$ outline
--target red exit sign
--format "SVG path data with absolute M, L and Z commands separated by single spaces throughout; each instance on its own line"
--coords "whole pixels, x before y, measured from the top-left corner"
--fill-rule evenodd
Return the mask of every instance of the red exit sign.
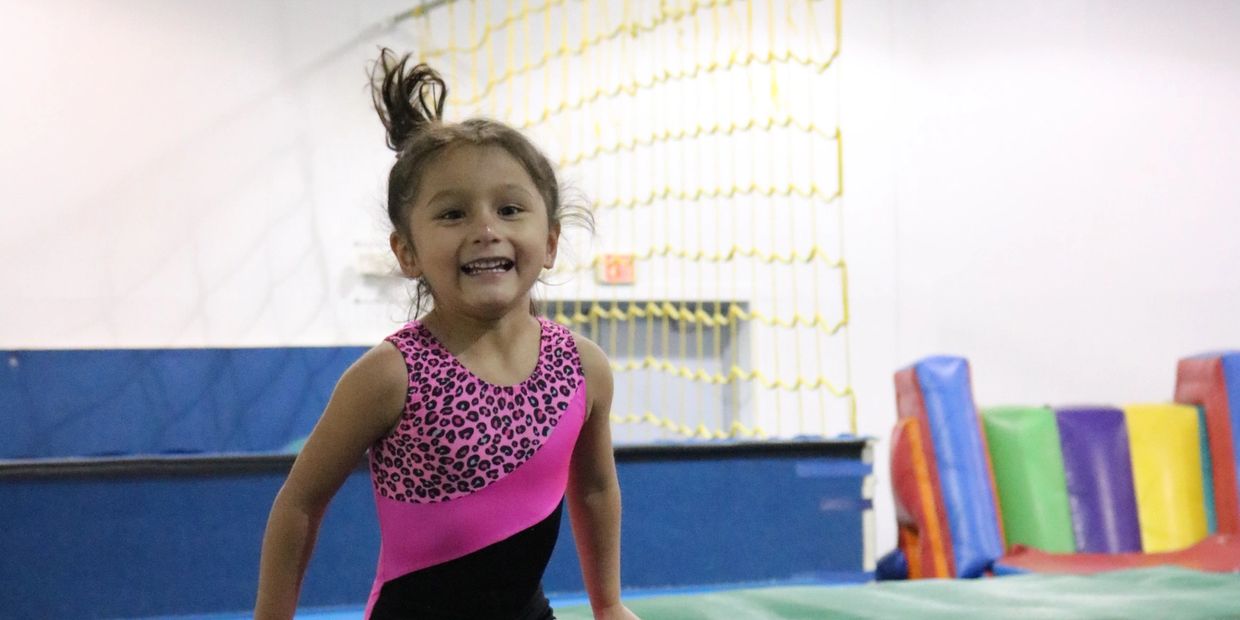
M 595 278 L 598 283 L 608 285 L 627 285 L 635 283 L 635 256 L 631 254 L 602 254 L 596 266 Z

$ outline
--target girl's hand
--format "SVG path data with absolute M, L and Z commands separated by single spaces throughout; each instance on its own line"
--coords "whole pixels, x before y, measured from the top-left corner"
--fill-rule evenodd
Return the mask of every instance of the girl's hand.
M 595 620 L 640 620 L 640 618 L 622 604 L 616 604 L 616 605 L 594 610 L 594 616 Z

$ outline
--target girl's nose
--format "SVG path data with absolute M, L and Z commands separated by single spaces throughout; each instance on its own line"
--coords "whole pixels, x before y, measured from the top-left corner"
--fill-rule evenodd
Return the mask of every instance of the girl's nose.
M 495 227 L 493 223 L 488 220 L 478 222 L 475 230 L 473 242 L 481 244 L 493 243 L 499 240 L 499 236 L 495 231 Z

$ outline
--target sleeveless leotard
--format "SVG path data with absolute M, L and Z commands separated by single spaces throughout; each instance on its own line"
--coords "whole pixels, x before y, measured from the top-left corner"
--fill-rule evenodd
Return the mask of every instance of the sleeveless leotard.
M 549 618 L 552 614 L 539 584 L 557 538 L 571 455 L 586 414 L 585 374 L 570 330 L 541 317 L 540 353 L 534 372 L 515 386 L 495 386 L 472 374 L 416 320 L 387 338 L 404 355 L 409 377 L 408 397 L 397 428 L 370 447 L 370 469 L 381 534 L 378 569 L 366 609 L 366 618 L 492 618 L 501 619 Z

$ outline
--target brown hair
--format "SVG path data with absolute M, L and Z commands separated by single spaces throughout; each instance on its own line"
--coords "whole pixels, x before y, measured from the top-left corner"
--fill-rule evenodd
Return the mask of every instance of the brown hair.
M 388 48 L 381 48 L 380 55 L 371 70 L 371 84 L 374 107 L 387 131 L 386 142 L 398 155 L 389 173 L 388 183 L 387 213 L 396 232 L 403 236 L 408 232 L 408 211 L 416 196 L 426 166 L 450 146 L 461 144 L 502 147 L 523 166 L 533 181 L 546 206 L 549 226 L 557 226 L 567 220 L 574 220 L 593 232 L 593 216 L 583 205 L 562 203 L 560 186 L 551 163 L 524 135 L 504 123 L 484 118 L 472 118 L 459 123 L 444 123 L 443 110 L 448 91 L 446 83 L 438 73 L 422 62 L 409 68 L 410 55 L 398 56 Z M 429 284 L 419 277 L 413 315 L 421 315 L 425 301 L 432 299 Z M 531 301 L 531 313 L 537 310 Z

